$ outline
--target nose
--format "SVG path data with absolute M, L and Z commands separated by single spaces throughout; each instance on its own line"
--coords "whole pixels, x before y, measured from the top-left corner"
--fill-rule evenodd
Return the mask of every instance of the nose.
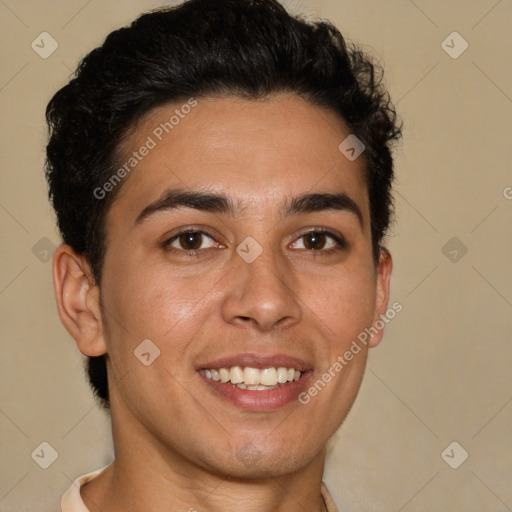
M 275 254 L 271 249 L 267 248 L 250 264 L 237 254 L 234 254 L 227 283 L 227 289 L 222 304 L 221 310 L 224 321 L 233 325 L 245 328 L 251 327 L 261 331 L 267 332 L 277 328 L 289 327 L 300 321 L 302 316 L 302 311 L 294 284 L 293 274 L 285 257 Z

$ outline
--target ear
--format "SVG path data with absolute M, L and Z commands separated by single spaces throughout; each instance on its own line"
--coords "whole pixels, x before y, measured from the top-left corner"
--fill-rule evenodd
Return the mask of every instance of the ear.
M 390 292 L 390 280 L 392 269 L 392 258 L 390 253 L 385 247 L 381 247 L 377 269 L 376 296 L 376 304 L 373 325 L 376 329 L 381 323 L 385 324 L 380 315 L 384 316 L 387 310 Z M 372 335 L 369 344 L 370 347 L 374 347 L 378 345 L 382 339 L 384 330 L 383 328 L 379 328 L 377 333 Z
M 99 291 L 99 286 L 95 284 L 90 267 L 83 256 L 78 255 L 69 245 L 63 244 L 55 251 L 53 258 L 53 279 L 58 311 L 61 321 L 67 330 L 75 340 L 79 350 L 86 356 L 99 356 L 106 353 L 106 346 L 103 336 Z

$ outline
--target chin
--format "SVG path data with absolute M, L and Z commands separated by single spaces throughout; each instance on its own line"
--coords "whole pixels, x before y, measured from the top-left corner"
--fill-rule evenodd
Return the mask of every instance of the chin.
M 294 473 L 300 470 L 312 462 L 318 453 L 309 452 L 307 453 L 285 447 L 269 449 L 268 447 L 258 447 L 255 443 L 249 442 L 240 447 L 229 459 L 217 457 L 211 462 L 214 467 L 214 472 L 232 480 L 241 479 L 245 480 L 250 479 L 255 480 L 273 478 Z

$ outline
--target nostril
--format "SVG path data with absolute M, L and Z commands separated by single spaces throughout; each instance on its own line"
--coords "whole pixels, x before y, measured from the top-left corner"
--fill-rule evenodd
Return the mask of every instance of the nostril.
M 237 316 L 234 320 L 234 324 L 237 325 L 247 328 L 254 322 L 253 318 L 249 316 Z
M 247 316 L 240 316 L 240 315 L 236 317 L 236 321 L 240 322 L 241 323 L 246 323 L 252 321 L 252 318 Z

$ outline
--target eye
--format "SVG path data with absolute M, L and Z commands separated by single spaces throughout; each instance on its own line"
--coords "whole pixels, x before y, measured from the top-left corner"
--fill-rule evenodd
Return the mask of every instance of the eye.
M 203 231 L 191 230 L 186 230 L 176 235 L 164 242 L 164 247 L 172 252 L 182 252 L 194 254 L 201 249 L 206 249 L 214 247 L 219 247 L 222 245 L 217 242 L 209 235 Z
M 316 252 L 322 251 L 325 252 L 332 252 L 341 249 L 345 249 L 347 245 L 343 237 L 329 231 L 321 229 L 315 229 L 303 234 L 294 242 L 290 245 L 294 249 L 298 249 Z

